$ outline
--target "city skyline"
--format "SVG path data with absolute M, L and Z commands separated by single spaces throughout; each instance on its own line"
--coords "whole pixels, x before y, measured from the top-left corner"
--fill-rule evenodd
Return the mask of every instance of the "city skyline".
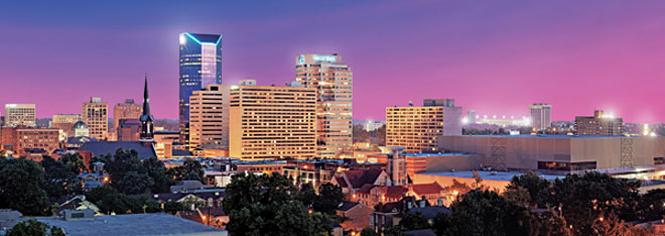
M 112 4 L 93 5 L 84 2 L 48 3 L 32 6 L 20 3 L 0 9 L 0 30 L 16 37 L 2 37 L 0 49 L 7 55 L 0 62 L 4 90 L 0 103 L 36 103 L 38 117 L 42 118 L 61 113 L 77 113 L 82 103 L 94 95 L 113 105 L 128 98 L 139 99 L 141 78 L 146 71 L 151 77 L 153 112 L 157 118 L 177 118 L 178 35 L 184 31 L 224 35 L 224 83 L 233 83 L 246 78 L 256 79 L 260 85 L 281 85 L 295 78 L 293 58 L 302 53 L 340 53 L 354 70 L 354 119 L 382 120 L 385 108 L 427 98 L 450 97 L 466 109 L 473 109 L 482 114 L 527 115 L 529 103 L 544 102 L 553 105 L 552 120 L 573 120 L 574 116 L 588 114 L 597 109 L 610 111 L 630 122 L 665 122 L 665 106 L 658 105 L 659 88 L 665 72 L 661 67 L 665 49 L 658 44 L 665 36 L 661 31 L 664 3 L 621 5 L 613 1 L 589 1 L 570 8 L 569 2 L 533 3 L 516 1 L 509 3 L 424 2 L 409 5 L 398 2 L 364 2 L 360 4 L 330 3 L 311 11 L 304 4 L 267 2 L 258 7 L 248 3 L 233 3 L 233 10 L 226 4 L 211 4 L 207 7 L 185 6 L 144 2 L 130 9 Z M 320 27 L 335 24 L 349 27 Z M 302 34 L 305 27 L 310 33 Z

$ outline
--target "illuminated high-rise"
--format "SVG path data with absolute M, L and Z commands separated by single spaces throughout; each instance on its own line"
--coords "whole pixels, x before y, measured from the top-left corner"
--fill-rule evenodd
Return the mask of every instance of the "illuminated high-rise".
M 316 89 L 309 88 L 282 86 L 263 86 L 241 85 L 230 87 L 229 134 L 230 156 L 245 159 L 282 159 L 286 158 L 305 159 L 315 157 L 317 152 L 316 133 Z
M 35 104 L 5 104 L 5 126 L 16 127 L 36 127 L 36 108 Z
M 179 105 L 180 141 L 187 146 L 189 139 L 189 99 L 193 92 L 202 89 L 211 84 L 221 84 L 222 80 L 222 36 L 217 34 L 180 33 L 179 38 Z
M 531 124 L 534 131 L 538 131 L 545 130 L 550 127 L 551 121 L 551 105 L 543 103 L 535 103 L 530 106 Z
M 324 158 L 331 158 L 336 157 L 342 150 L 352 147 L 352 76 L 352 72 L 348 65 L 344 64 L 340 55 L 336 54 L 304 54 L 297 57 L 296 62 L 296 81 L 308 88 L 315 88 L 317 92 L 317 142 L 318 156 Z
M 102 102 L 102 99 L 98 97 L 92 97 L 89 102 L 84 103 L 82 107 L 82 119 L 88 127 L 90 137 L 94 138 L 98 140 L 106 140 L 108 137 L 108 105 L 106 102 Z
M 229 95 L 227 86 L 219 85 L 209 85 L 203 90 L 195 91 L 190 98 L 190 129 L 189 142 L 190 150 L 201 148 L 205 148 L 228 149 L 228 136 L 229 132 L 228 127 L 229 118 L 228 115 Z

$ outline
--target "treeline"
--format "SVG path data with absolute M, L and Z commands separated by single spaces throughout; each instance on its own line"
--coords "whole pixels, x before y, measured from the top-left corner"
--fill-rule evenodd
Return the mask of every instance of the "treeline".
M 0 208 L 16 209 L 24 215 L 37 216 L 53 215 L 57 213 L 55 203 L 64 198 L 84 194 L 88 200 L 96 204 L 102 212 L 108 214 L 112 212 L 118 214 L 161 211 L 174 212 L 183 208 L 176 204 L 166 204 L 165 209 L 160 209 L 158 203 L 151 198 L 152 194 L 169 192 L 170 186 L 182 180 L 203 180 L 203 172 L 201 166 L 197 161 L 188 159 L 183 165 L 175 168 L 166 169 L 161 161 L 155 158 L 142 160 L 134 150 L 117 150 L 113 156 L 94 157 L 92 162 L 103 162 L 105 171 L 109 174 L 108 182 L 103 186 L 87 192 L 83 192 L 83 181 L 80 177 L 81 173 L 86 170 L 84 163 L 78 154 L 67 154 L 58 160 L 48 157 L 44 157 L 41 163 L 25 159 L 0 159 Z
M 231 183 L 227 186 L 223 203 L 224 210 L 231 217 L 226 229 L 233 235 L 264 235 L 287 236 L 331 235 L 334 223 L 341 221 L 335 214 L 335 210 L 344 198 L 340 187 L 330 184 L 322 184 L 317 191 L 309 184 L 298 186 L 294 185 L 294 181 L 278 174 L 268 175 L 245 174 L 233 175 Z

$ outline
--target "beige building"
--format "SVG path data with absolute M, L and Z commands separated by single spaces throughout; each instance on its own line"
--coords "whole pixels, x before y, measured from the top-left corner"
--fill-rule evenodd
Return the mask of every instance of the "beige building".
M 316 157 L 316 89 L 310 88 L 279 86 L 255 86 L 241 85 L 230 87 L 229 132 L 230 156 L 245 159 L 271 159 L 294 158 L 299 159 Z
M 577 116 L 575 119 L 575 126 L 576 134 L 583 135 L 623 135 L 623 119 L 616 117 L 601 110 L 594 111 L 594 116 Z
M 119 127 L 120 121 L 123 119 L 128 120 L 132 120 L 139 119 L 142 113 L 142 105 L 138 104 L 132 99 L 126 99 L 123 103 L 119 103 L 115 104 L 113 111 L 113 128 L 117 131 Z
M 332 158 L 336 156 L 346 149 L 351 149 L 352 143 L 352 72 L 348 65 L 344 64 L 340 55 L 336 54 L 304 54 L 297 57 L 296 66 L 296 81 L 308 88 L 315 88 L 317 93 L 317 130 L 318 156 L 324 158 Z
M 102 101 L 102 99 L 98 97 L 92 97 L 89 102 L 84 103 L 82 107 L 82 118 L 89 130 L 89 136 L 98 140 L 106 140 L 108 136 L 108 104 Z
M 64 134 L 68 137 L 70 137 L 75 136 L 74 127 L 77 122 L 81 120 L 81 115 L 79 114 L 57 114 L 52 116 L 52 121 L 51 119 L 49 127 L 62 130 Z
M 637 137 L 615 136 L 583 136 L 561 135 L 467 135 L 463 136 L 444 136 L 439 141 L 440 149 L 451 152 L 459 152 L 475 154 L 481 159 L 481 166 L 502 170 L 506 169 L 552 171 L 561 171 L 566 172 L 599 169 L 657 167 L 665 168 L 665 137 Z
M 537 131 L 545 130 L 549 128 L 551 124 L 551 110 L 552 106 L 550 104 L 540 103 L 534 103 L 529 107 L 530 111 L 531 122 L 532 130 Z
M 228 149 L 229 137 L 229 119 L 228 115 L 229 97 L 228 86 L 214 84 L 208 86 L 202 90 L 198 91 L 194 91 L 190 97 L 189 128 L 189 150 L 200 149 Z
M 439 100 L 426 99 L 423 106 L 391 107 L 386 108 L 386 145 L 403 147 L 405 152 L 439 152 L 438 143 L 439 138 L 444 135 L 461 135 L 462 107 L 454 107 L 454 103 L 451 99 Z
M 12 127 L 36 127 L 36 108 L 35 104 L 5 104 L 5 126 Z
M 16 151 L 19 156 L 23 156 L 27 155 L 30 149 L 43 149 L 47 155 L 51 153 L 60 147 L 60 133 L 58 129 L 46 128 L 20 128 L 16 130 L 16 138 L 17 136 Z

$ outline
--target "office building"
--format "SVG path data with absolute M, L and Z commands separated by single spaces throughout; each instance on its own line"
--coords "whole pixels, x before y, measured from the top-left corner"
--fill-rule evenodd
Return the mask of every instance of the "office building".
M 123 103 L 119 103 L 115 104 L 113 111 L 113 128 L 117 130 L 121 119 L 138 119 L 142 111 L 142 107 L 138 104 L 132 99 L 126 99 Z
M 53 115 L 49 126 L 52 128 L 54 128 L 62 130 L 67 137 L 71 137 L 75 135 L 74 129 L 74 125 L 81 120 L 81 115 L 79 114 L 55 114 L 57 115 Z
M 200 90 L 211 84 L 222 84 L 222 36 L 214 34 L 181 33 L 179 36 L 179 120 L 179 126 L 181 134 L 180 139 L 181 143 L 187 146 L 189 139 L 189 98 L 194 91 Z
M 575 119 L 575 130 L 576 134 L 581 135 L 623 135 L 623 118 L 614 117 L 614 115 L 605 112 L 601 110 L 594 111 L 594 116 L 577 116 Z
M 318 156 L 324 158 L 330 158 L 335 157 L 341 152 L 346 149 L 350 149 L 352 145 L 352 84 L 353 82 L 351 70 L 348 65 L 344 64 L 340 55 L 336 54 L 304 54 L 297 57 L 296 66 L 296 81 L 308 88 L 312 88 L 316 89 L 317 95 L 317 132 Z
M 311 88 L 280 86 L 241 86 L 230 87 L 229 133 L 230 156 L 245 159 L 275 159 L 292 158 L 299 159 L 312 158 L 316 156 L 316 89 Z
M 49 154 L 60 147 L 60 133 L 59 129 L 47 128 L 20 128 L 4 127 L 0 132 L 0 140 L 2 149 L 12 151 L 16 154 L 15 157 L 25 157 L 33 153 L 39 153 L 39 156 Z
M 155 131 L 153 136 L 154 142 L 154 147 L 157 157 L 161 159 L 164 158 L 171 158 L 173 155 L 173 147 L 174 143 L 178 143 L 179 139 L 179 131 L 167 131 L 163 130 L 161 131 Z
M 5 104 L 5 120 L 4 125 L 11 127 L 36 127 L 36 108 L 35 104 Z
M 531 123 L 533 131 L 540 131 L 545 130 L 549 128 L 551 124 L 551 105 L 543 103 L 535 103 L 530 106 Z
M 461 135 L 461 130 L 462 108 L 454 106 L 454 101 L 450 99 L 438 100 L 429 99 L 425 101 L 423 106 L 390 107 L 386 108 L 386 145 L 403 147 L 405 152 L 438 152 L 438 139 L 444 135 Z
M 189 146 L 190 150 L 205 148 L 220 149 L 228 149 L 229 127 L 228 107 L 229 103 L 228 97 L 229 97 L 228 87 L 216 84 L 214 85 L 208 85 L 204 90 L 194 91 L 190 99 L 190 125 Z
M 87 126 L 88 126 L 90 137 L 94 138 L 98 140 L 106 140 L 108 136 L 108 104 L 102 101 L 102 99 L 98 97 L 92 97 L 89 102 L 84 103 L 82 107 L 82 119 Z

